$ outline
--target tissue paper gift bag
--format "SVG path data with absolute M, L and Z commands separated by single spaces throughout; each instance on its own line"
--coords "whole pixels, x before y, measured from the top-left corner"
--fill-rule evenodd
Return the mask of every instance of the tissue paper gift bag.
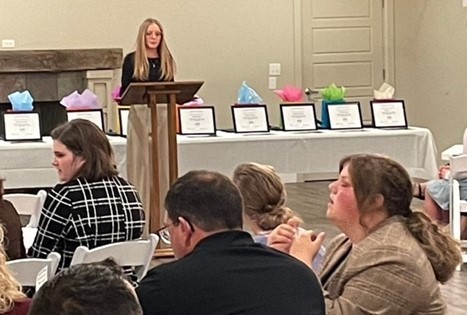
M 336 105 L 344 103 L 344 100 L 333 100 L 331 101 L 322 99 L 321 116 L 321 128 L 328 129 L 330 128 L 330 122 L 329 117 L 328 106 L 332 105 Z

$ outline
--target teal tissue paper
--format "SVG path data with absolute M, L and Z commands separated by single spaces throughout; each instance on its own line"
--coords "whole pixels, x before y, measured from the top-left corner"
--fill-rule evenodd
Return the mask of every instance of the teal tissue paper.
M 12 110 L 15 111 L 32 111 L 33 109 L 33 98 L 28 90 L 26 90 L 22 92 L 17 91 L 8 95 L 9 100 L 12 105 Z

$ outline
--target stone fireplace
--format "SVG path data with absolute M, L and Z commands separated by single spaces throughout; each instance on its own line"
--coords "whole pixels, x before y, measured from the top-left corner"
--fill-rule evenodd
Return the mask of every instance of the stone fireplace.
M 111 91 L 119 82 L 119 75 L 122 62 L 122 49 L 75 49 L 71 50 L 50 50 L 0 51 L 0 112 L 12 108 L 7 96 L 16 91 L 29 90 L 34 99 L 33 105 L 40 113 L 43 124 L 43 133 L 47 134 L 57 124 L 66 119 L 66 112 L 59 102 L 62 98 L 76 90 L 81 93 L 84 89 L 88 88 L 96 94 L 104 110 L 106 130 L 115 129 L 118 120 L 117 111 L 111 97 Z

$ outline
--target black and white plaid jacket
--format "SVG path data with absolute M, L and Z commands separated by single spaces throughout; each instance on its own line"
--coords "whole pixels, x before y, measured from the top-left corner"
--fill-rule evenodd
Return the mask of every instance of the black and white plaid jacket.
M 44 258 L 52 251 L 59 252 L 62 256 L 59 266 L 59 270 L 69 266 L 75 249 L 81 245 L 93 248 L 111 243 L 135 239 L 141 237 L 145 223 L 144 210 L 139 196 L 135 188 L 123 178 L 116 176 L 90 182 L 83 178 L 79 178 L 68 183 L 56 185 L 47 196 L 40 218 L 37 235 L 31 248 L 28 253 L 30 257 Z

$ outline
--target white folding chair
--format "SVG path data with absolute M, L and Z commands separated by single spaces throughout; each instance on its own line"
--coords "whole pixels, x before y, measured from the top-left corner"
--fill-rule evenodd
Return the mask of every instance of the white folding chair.
M 38 274 L 43 268 L 47 266 L 47 280 L 52 278 L 57 270 L 61 255 L 55 252 L 51 252 L 46 258 L 27 258 L 14 260 L 5 262 L 10 270 L 17 281 L 23 286 L 36 286 L 36 279 Z
M 85 246 L 79 246 L 75 251 L 70 266 L 83 263 L 99 262 L 108 258 L 112 258 L 121 266 L 130 266 L 134 267 L 138 283 L 145 276 L 147 272 L 156 247 L 159 241 L 159 237 L 155 234 L 150 234 L 148 240 L 136 240 L 114 243 L 90 249 Z
M 463 246 L 461 247 L 467 247 L 466 243 L 461 241 L 461 213 L 467 214 L 467 201 L 460 198 L 460 191 L 459 180 L 467 178 L 467 154 L 464 154 L 456 156 L 450 156 L 450 173 L 449 177 L 450 185 L 450 213 L 451 231 L 452 235 L 455 239 L 460 241 Z M 467 254 L 463 249 L 462 256 L 463 263 L 467 263 Z M 458 266 L 458 270 L 461 268 Z
M 26 251 L 32 246 L 35 236 L 37 232 L 37 228 L 39 221 L 41 211 L 47 195 L 47 193 L 45 190 L 41 190 L 36 194 L 17 193 L 7 194 L 3 194 L 3 199 L 10 201 L 13 205 L 17 211 L 19 215 L 29 215 L 30 217 L 29 223 L 24 227 L 22 228 L 23 234 L 23 241 Z

